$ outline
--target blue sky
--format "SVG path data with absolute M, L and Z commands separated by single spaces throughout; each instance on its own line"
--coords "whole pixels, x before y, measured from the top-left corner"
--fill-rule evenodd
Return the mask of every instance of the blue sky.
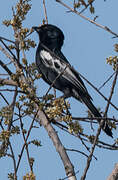
M 113 72 L 112 68 L 106 64 L 106 57 L 117 54 L 112 50 L 114 49 L 113 45 L 117 42 L 117 38 L 113 39 L 111 34 L 107 32 L 84 20 L 75 14 L 71 13 L 67 13 L 67 9 L 63 7 L 57 3 L 53 0 L 54 1 L 46 1 L 46 5 L 47 9 L 49 23 L 56 25 L 62 29 L 64 33 L 65 37 L 64 45 L 62 50 L 65 55 L 74 67 L 81 73 L 91 82 L 97 87 L 100 87 Z M 36 173 L 36 179 L 47 180 L 57 180 L 61 178 L 65 177 L 64 169 L 61 161 L 52 143 L 43 127 L 33 130 L 31 134 L 31 138 L 36 138 L 42 141 L 42 147 L 38 148 L 31 146 L 30 147 L 31 156 L 37 157 L 34 166 L 34 173 Z M 113 168 L 115 163 L 118 162 L 117 155 L 117 151 L 109 151 L 101 149 L 96 148 L 95 154 L 99 161 L 93 160 L 89 169 L 86 180 L 90 180 L 94 179 L 98 180 L 106 179 L 111 172 Z M 94 14 L 99 16 L 97 20 L 98 23 L 109 27 L 113 31 L 117 33 L 118 27 L 116 19 L 116 15 L 118 4 L 117 0 L 112 1 L 108 0 L 105 2 L 102 0 L 97 1 L 94 3 L 96 14 Z M 7 0 L 3 0 L 0 9 L 0 35 L 9 39 L 13 39 L 13 33 L 11 27 L 7 28 L 2 24 L 2 20 L 11 18 L 11 8 L 17 1 L 15 0 L 11 1 Z M 29 28 L 35 25 L 35 26 L 41 24 L 44 17 L 43 7 L 42 0 L 36 1 L 32 1 L 32 8 L 27 16 L 24 26 Z M 76 138 L 71 136 L 56 128 L 56 129 L 61 140 L 65 147 L 70 148 L 81 150 L 85 150 L 81 145 L 80 141 Z M 83 172 L 86 165 L 86 158 L 79 154 L 72 152 L 68 152 L 69 156 L 71 160 L 75 167 L 75 171 L 80 171 L 77 175 L 77 179 L 79 180 Z M 81 117 L 86 116 L 85 111 L 87 110 L 85 106 L 75 100 L 71 98 L 69 101 L 71 105 L 71 111 L 73 116 Z M 100 107 L 104 112 L 106 105 L 106 103 L 102 97 L 85 82 L 86 85 L 89 92 L 93 98 L 96 107 Z M 7 172 L 12 170 L 13 165 L 11 161 L 4 158 L 0 159 L 0 176 L 3 179 L 7 179 Z M 30 172 L 26 165 L 28 160 L 22 159 L 22 160 L 18 174 L 20 180 L 26 172 Z M 42 95 L 47 91 L 48 87 L 42 80 L 37 81 L 37 93 L 41 93 L 39 94 Z M 19 153 L 21 147 L 20 136 L 16 137 L 11 140 L 14 145 L 16 153 Z M 28 52 L 27 57 L 29 63 L 35 62 L 35 53 L 36 49 L 32 49 Z M 109 95 L 112 81 L 110 81 L 101 91 L 107 98 Z M 115 141 L 112 140 L 103 133 L 101 133 L 101 138 L 108 143 L 112 143 Z M 118 106 L 117 95 L 117 89 L 115 89 L 113 100 L 113 103 Z M 109 115 L 110 117 L 115 116 L 117 117 L 117 113 L 114 109 L 110 108 Z M 36 33 L 33 33 L 30 37 L 38 43 L 38 38 Z M 84 15 L 93 19 L 94 17 L 87 10 Z M 26 126 L 30 124 L 30 118 L 26 120 Z M 3 101 L 0 96 L 0 108 L 2 107 Z M 0 59 L 5 59 L 5 58 L 0 51 Z M 117 137 L 118 133 L 113 131 L 115 137 Z M 88 124 L 85 128 L 89 128 L 90 131 L 90 128 Z

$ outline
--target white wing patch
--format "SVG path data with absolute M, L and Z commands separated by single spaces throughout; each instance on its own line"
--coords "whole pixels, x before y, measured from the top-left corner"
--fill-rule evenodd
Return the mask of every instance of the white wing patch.
M 52 58 L 52 57 L 49 52 L 45 51 L 46 50 L 41 50 L 40 55 L 42 59 L 51 60 Z
M 66 65 L 66 64 L 62 62 L 58 59 L 56 57 L 52 57 L 50 53 L 44 50 L 41 50 L 40 55 L 42 59 L 43 63 L 45 63 L 46 66 L 51 68 L 58 72 L 58 73 L 62 73 L 60 72 L 64 71 L 65 67 L 67 70 Z M 68 69 L 69 71 L 69 68 Z
M 52 65 L 52 57 L 49 52 L 45 51 L 46 50 L 42 50 L 41 49 L 40 56 L 42 59 L 42 63 L 44 63 L 46 67 L 51 67 Z
M 62 73 L 61 76 L 62 76 L 69 81 L 70 81 L 70 83 L 74 84 L 74 85 L 82 90 L 84 89 L 85 91 L 85 88 L 78 79 L 72 71 L 70 67 L 68 67 L 68 64 L 67 64 L 62 61 L 60 61 L 60 59 L 55 58 L 57 57 L 52 57 L 50 53 L 44 50 L 41 50 L 40 55 L 42 59 L 42 63 L 44 63 L 44 64 L 48 69 L 48 67 L 55 71 L 59 74 Z

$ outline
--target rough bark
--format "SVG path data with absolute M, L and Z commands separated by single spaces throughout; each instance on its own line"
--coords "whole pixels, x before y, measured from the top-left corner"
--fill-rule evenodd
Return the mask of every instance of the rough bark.
M 55 130 L 51 124 L 48 120 L 43 112 L 43 110 L 42 112 L 39 108 L 38 113 L 38 115 L 40 119 L 40 123 L 43 125 L 52 141 L 56 149 L 56 150 L 59 154 L 62 160 L 66 173 L 66 174 L 68 178 L 68 180 L 76 180 L 76 177 L 74 172 L 74 168 L 67 154 L 65 149 L 58 136 Z
M 112 172 L 108 177 L 107 180 L 118 180 L 118 163 L 116 163 Z

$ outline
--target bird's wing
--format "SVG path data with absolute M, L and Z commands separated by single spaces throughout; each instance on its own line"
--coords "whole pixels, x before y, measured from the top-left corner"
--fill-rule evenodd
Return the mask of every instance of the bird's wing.
M 65 57 L 61 52 L 57 54 L 57 53 L 55 54 L 59 56 L 59 58 L 50 54 L 51 53 L 45 50 L 41 50 L 40 54 L 42 61 L 45 65 L 46 67 L 51 69 L 51 70 L 56 72 L 59 75 L 68 81 L 69 81 L 69 83 L 75 87 L 80 91 L 84 93 L 88 94 L 87 90 L 83 82 L 79 76 L 79 75 L 75 69 L 71 67 L 71 66 Z

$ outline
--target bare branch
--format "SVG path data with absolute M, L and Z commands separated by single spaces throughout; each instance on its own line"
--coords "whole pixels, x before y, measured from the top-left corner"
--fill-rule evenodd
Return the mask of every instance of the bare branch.
M 0 51 L 4 52 L 2 53 L 5 54 L 7 58 L 11 60 L 11 61 L 15 66 L 18 70 L 18 66 L 17 63 L 16 63 L 14 58 L 5 50 L 7 49 L 4 49 L 1 45 L 0 47 Z
M 110 77 L 97 89 L 99 90 L 106 85 L 107 82 L 113 77 L 116 72 L 113 72 L 112 76 L 111 74 Z
M 82 144 L 88 152 L 90 152 L 90 148 L 86 145 L 84 141 L 88 142 L 88 140 L 81 137 L 80 135 L 84 135 L 81 133 L 77 133 L 79 134 L 70 133 L 67 129 L 69 128 L 67 126 L 63 126 L 65 125 L 58 123 L 60 122 L 58 122 L 53 123 L 59 127 L 59 128 L 63 130 L 67 133 L 71 135 L 77 137 L 75 138 L 79 138 L 79 140 L 80 140 Z M 97 161 L 97 156 L 96 158 L 93 154 L 93 156 Z
M 0 78 L 0 85 L 5 85 L 14 86 L 18 86 L 18 84 L 14 81 L 10 79 L 6 79 Z
M 81 154 L 88 158 L 88 155 L 81 151 L 73 149 L 70 149 L 66 148 L 66 151 L 76 152 Z
M 107 179 L 108 180 L 118 180 L 118 163 L 116 163 L 114 168 L 112 172 Z
M 98 123 L 96 120 L 101 120 L 101 117 L 72 117 L 73 120 L 77 120 L 85 122 L 87 122 L 91 123 L 91 119 L 93 124 L 94 122 L 95 124 Z M 107 120 L 111 121 L 118 122 L 118 119 L 107 117 L 102 117 L 103 120 Z M 94 120 L 96 121 L 93 121 Z
M 110 100 L 106 98 L 98 89 L 99 88 L 97 88 L 89 81 L 81 74 L 78 72 L 78 73 L 80 76 L 81 77 L 94 89 L 104 98 L 104 100 L 108 102 Z M 111 101 L 108 103 L 118 111 L 118 107 L 116 107 Z
M 15 42 L 6 38 L 0 36 L 0 41 L 3 40 L 10 42 L 14 44 L 15 44 Z
M 111 29 L 106 26 L 104 26 L 95 22 L 96 21 L 89 19 L 91 18 L 86 18 L 88 17 L 84 16 L 74 9 L 70 7 L 66 4 L 64 3 L 60 0 L 57 0 L 55 1 L 59 3 L 68 9 L 72 12 L 78 15 L 82 18 L 86 20 L 100 28 L 103 29 L 108 32 L 117 37 L 118 37 L 118 34 L 117 34 L 111 30 Z
M 9 103 L 2 93 L 0 91 L 0 96 L 3 98 L 7 105 L 9 105 Z
M 0 89 L 1 92 L 6 92 L 4 91 L 13 92 L 16 90 L 14 89 L 10 89 L 6 88 L 4 89 Z M 16 91 L 19 93 L 27 94 L 24 92 L 26 91 L 18 90 Z
M 46 23 L 48 24 L 48 20 L 47 15 L 46 5 L 45 0 L 43 0 L 43 2 L 44 14 Z
M 16 168 L 16 173 L 17 173 L 20 163 L 24 150 L 24 149 L 26 145 L 26 143 L 28 139 L 33 126 L 37 113 L 36 111 L 36 114 L 35 114 L 30 126 L 29 130 L 28 131 L 27 135 L 25 139 L 25 141 L 21 150 L 21 152 L 19 156 L 18 162 Z
M 76 180 L 74 169 L 74 168 L 66 152 L 64 147 L 61 142 L 55 130 L 48 120 L 47 119 L 44 113 L 38 108 L 39 109 L 38 112 L 38 116 L 40 117 L 40 121 L 42 125 L 43 125 L 52 141 L 55 147 L 61 158 L 65 168 L 66 174 L 68 176 L 68 180 Z
M 8 73 L 11 77 L 12 73 L 6 65 L 0 60 L 0 64 L 7 73 Z
M 84 142 L 84 141 L 89 142 L 91 142 L 89 140 L 84 138 L 79 135 L 77 135 L 73 133 L 71 133 L 67 130 L 68 128 L 69 127 L 65 126 L 62 124 L 58 122 L 53 123 L 58 126 L 57 127 L 61 129 L 72 136 L 74 136 L 80 139 L 82 143 L 88 152 L 90 152 L 90 148 L 88 148 Z M 109 150 L 118 150 L 118 146 L 114 145 L 117 143 L 111 144 L 111 145 L 102 141 L 98 140 L 97 142 L 99 143 L 95 145 L 97 146 L 97 147 Z M 97 161 L 97 159 L 93 154 L 93 156 Z M 80 133 L 81 135 L 85 136 L 85 133 L 84 135 Z
M 87 160 L 87 162 L 82 178 L 81 176 L 81 180 L 85 180 L 88 170 L 89 169 L 92 158 L 96 145 L 97 141 L 101 131 L 102 126 L 104 122 L 103 119 L 100 123 L 97 133 L 95 137 L 93 145 L 91 149 L 91 152 Z
M 113 95 L 115 86 L 116 84 L 118 73 L 116 70 L 116 75 L 115 76 L 112 84 L 111 91 L 108 101 L 105 111 L 104 116 L 106 116 L 108 111 L 109 106 Z
M 15 155 L 10 141 L 9 140 L 9 145 L 11 153 L 12 156 L 11 156 L 13 160 L 14 170 L 14 180 L 17 180 L 16 171 L 16 164 Z
M 9 52 L 13 57 L 15 60 L 16 58 L 14 54 L 7 45 L 6 45 L 2 39 L 0 39 L 0 40 L 4 46 Z
M 30 169 L 33 173 L 33 167 L 31 166 L 29 153 L 28 146 L 28 144 L 26 140 L 24 131 L 23 126 L 22 117 L 20 111 L 20 107 L 19 110 L 19 114 L 20 124 L 22 132 L 22 134 L 24 141 L 26 151 L 27 155 L 28 162 L 30 167 Z M 30 130 L 30 132 L 33 126 L 34 120 L 36 119 L 33 119 L 33 123 L 31 125 Z M 36 116 L 36 115 L 35 114 L 35 116 Z
M 86 4 L 85 8 L 84 8 L 78 13 L 82 14 L 91 4 L 91 3 L 87 3 L 89 4 Z M 96 0 L 93 0 L 92 3 L 94 2 Z M 94 19 L 94 21 L 95 21 L 95 20 Z

